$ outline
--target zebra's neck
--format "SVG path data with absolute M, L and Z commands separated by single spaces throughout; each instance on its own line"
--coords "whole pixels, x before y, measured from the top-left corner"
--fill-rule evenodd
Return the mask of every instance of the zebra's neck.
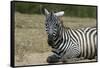
M 69 41 L 69 35 L 67 30 L 66 32 L 64 27 L 61 31 L 61 33 L 58 37 L 54 42 L 55 49 L 63 50 L 62 49 L 65 44 L 66 46 L 67 44 L 68 39 Z
M 68 31 L 68 29 L 65 30 L 65 28 L 62 32 L 62 35 L 60 36 L 59 37 L 57 40 L 56 39 L 54 45 L 55 43 L 54 47 L 55 45 L 53 52 L 59 56 L 61 57 L 62 56 L 66 53 L 66 49 L 70 43 L 70 37 Z M 62 52 L 63 52 L 63 53 L 62 54 Z

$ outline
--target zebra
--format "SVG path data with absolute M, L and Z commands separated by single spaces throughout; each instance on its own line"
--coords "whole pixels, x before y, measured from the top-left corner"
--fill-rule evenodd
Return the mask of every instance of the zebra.
M 45 25 L 46 31 L 48 35 L 48 42 L 49 46 L 51 46 L 53 54 L 53 55 L 48 56 L 47 61 L 49 63 L 56 63 L 61 61 L 62 62 L 67 62 L 68 59 L 78 58 L 77 59 L 78 62 L 78 59 L 82 57 L 84 59 L 90 59 L 90 60 L 95 58 L 96 55 L 97 57 L 97 28 L 95 27 L 91 27 L 76 29 L 72 29 L 68 27 L 64 27 L 63 22 L 61 18 L 64 14 L 64 11 L 61 11 L 56 13 L 52 12 L 54 11 L 50 12 L 46 9 L 44 9 L 45 13 Z

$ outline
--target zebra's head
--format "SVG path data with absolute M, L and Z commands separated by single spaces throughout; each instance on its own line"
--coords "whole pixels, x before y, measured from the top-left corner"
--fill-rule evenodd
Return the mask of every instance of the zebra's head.
M 56 13 L 52 12 L 48 12 L 47 8 L 46 10 L 45 8 L 45 17 L 46 15 L 45 25 L 46 29 L 49 39 L 51 39 L 59 34 L 59 31 L 63 25 L 61 22 L 62 22 L 60 18 L 62 15 L 63 17 L 64 11 L 58 12 Z

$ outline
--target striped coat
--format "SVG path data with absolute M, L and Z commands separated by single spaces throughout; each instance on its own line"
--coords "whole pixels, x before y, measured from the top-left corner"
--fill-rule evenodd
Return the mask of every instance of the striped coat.
M 52 50 L 54 54 L 48 57 L 47 62 L 51 63 L 54 62 L 58 62 L 59 60 L 60 59 L 64 59 L 62 60 L 68 59 L 77 58 L 84 57 L 82 58 L 92 59 L 96 56 L 97 50 L 97 31 L 96 27 L 90 27 L 78 29 L 72 29 L 67 27 L 67 28 L 64 27 L 61 19 L 59 18 L 62 16 L 63 12 L 59 12 L 58 15 L 56 12 L 56 14 L 52 12 L 50 14 L 46 9 L 45 12 L 47 14 L 46 17 L 46 29 L 48 36 L 48 43 L 50 47 L 51 45 L 52 49 Z

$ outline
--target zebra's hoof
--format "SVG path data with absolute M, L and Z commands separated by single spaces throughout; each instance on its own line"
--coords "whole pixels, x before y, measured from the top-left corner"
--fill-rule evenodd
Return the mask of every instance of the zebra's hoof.
M 50 55 L 47 59 L 47 62 L 50 63 L 55 63 L 59 62 L 59 58 L 57 56 L 53 55 L 51 57 Z

